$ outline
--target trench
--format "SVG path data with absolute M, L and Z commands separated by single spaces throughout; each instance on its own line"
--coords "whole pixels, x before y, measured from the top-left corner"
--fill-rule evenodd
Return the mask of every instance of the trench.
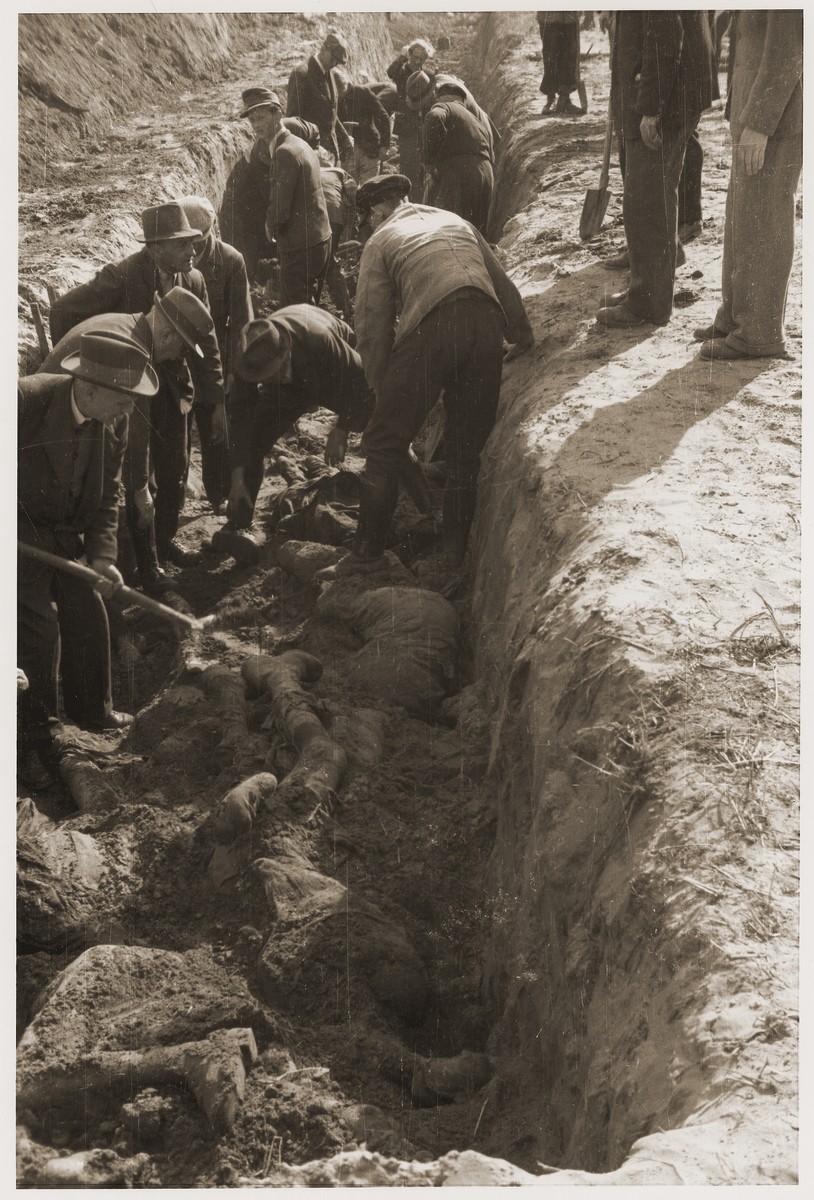
M 526 434 L 534 413 L 534 377 L 523 369 L 507 374 L 499 421 L 484 458 L 471 564 L 471 591 L 455 603 L 465 638 L 455 703 L 434 723 L 391 715 L 385 762 L 354 777 L 331 816 L 265 834 L 264 854 L 294 852 L 375 901 L 384 917 L 408 930 L 430 979 L 422 1016 L 382 1016 L 329 959 L 303 992 L 288 989 L 256 956 L 266 905 L 256 879 L 212 897 L 196 876 L 204 860 L 194 832 L 158 837 L 169 806 L 153 792 L 182 794 L 192 825 L 224 790 L 210 753 L 215 727 L 179 674 L 175 648 L 164 632 L 141 624 L 139 665 L 130 668 L 131 696 L 143 714 L 125 779 L 139 798 L 135 821 L 143 841 L 133 849 L 141 885 L 115 912 L 109 939 L 181 951 L 209 943 L 219 961 L 244 974 L 251 994 L 272 1006 L 264 1046 L 286 1045 L 299 1067 L 327 1066 L 346 1100 L 390 1114 L 385 1137 L 338 1135 L 320 1093 L 297 1100 L 311 1115 L 276 1116 L 295 1165 L 356 1144 L 419 1163 L 471 1148 L 539 1178 L 540 1166 L 574 1172 L 562 1182 L 603 1182 L 589 1173 L 615 1172 L 612 1182 L 707 1182 L 717 1170 L 693 1142 L 694 1117 L 726 1094 L 716 1065 L 704 1063 L 700 1022 L 714 979 L 730 969 L 715 949 L 702 908 L 667 873 L 660 829 L 664 808 L 675 804 L 675 731 L 694 703 L 675 664 L 638 653 L 627 629 L 597 601 L 595 578 L 603 540 L 583 508 L 567 509 Z M 528 14 L 489 13 L 456 22 L 446 70 L 458 70 L 487 104 L 504 136 L 490 234 L 496 243 L 536 204 L 540 182 L 569 152 L 520 129 L 527 94 L 513 67 L 528 48 Z M 231 607 L 234 631 L 252 610 L 256 651 L 273 654 L 294 644 L 323 658 L 318 697 L 335 715 L 356 701 L 346 673 L 359 639 L 313 617 L 314 585 L 287 574 L 272 556 L 255 576 L 229 562 L 193 588 L 198 608 Z M 197 190 L 218 198 L 242 142 L 238 129 L 224 134 L 179 141 L 177 165 L 159 177 L 167 192 Z M 187 1186 L 193 1177 L 237 1186 L 261 1175 L 259 1108 L 253 1108 L 238 1150 L 194 1168 L 175 1147 L 175 1167 L 165 1162 L 161 1181 Z M 489 1055 L 490 1081 L 422 1101 L 405 1086 L 410 1060 L 453 1060 L 462 1054 Z M 29 995 L 75 954 L 71 946 L 47 957 L 27 945 L 24 991 Z M 291 452 L 299 462 L 316 452 L 323 429 L 318 417 L 302 426 Z M 407 34 L 396 29 L 367 31 L 370 70 L 390 53 L 376 38 Z M 407 507 L 398 509 L 403 545 L 420 546 L 420 532 Z M 251 733 L 268 727 L 269 700 L 255 697 L 248 712 Z M 551 335 L 556 349 L 569 341 L 574 308 L 561 310 Z M 180 755 L 168 742 L 174 709 L 183 714 L 188 737 Z M 211 533 L 212 522 L 194 504 L 184 536 Z M 241 646 L 227 637 L 218 650 L 233 666 Z M 435 14 L 420 31 L 433 38 L 447 26 Z M 101 834 L 117 824 L 108 817 L 84 827 Z M 601 140 L 600 118 L 579 136 Z M 529 301 L 533 321 L 544 305 L 539 292 Z M 463 1182 L 509 1181 L 486 1172 Z M 117 217 L 109 245 L 127 236 Z M 725 981 L 720 990 L 743 992 L 743 981 Z M 305 640 L 289 640 L 305 624 Z

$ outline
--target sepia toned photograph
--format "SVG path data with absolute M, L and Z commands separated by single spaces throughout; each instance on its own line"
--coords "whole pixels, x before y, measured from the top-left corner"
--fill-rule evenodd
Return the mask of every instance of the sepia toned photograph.
M 799 1168 L 803 23 L 803 8 L 722 10 L 178 11 L 153 4 L 147 12 L 17 12 L 16 1188 L 129 1189 L 798 1185 Z

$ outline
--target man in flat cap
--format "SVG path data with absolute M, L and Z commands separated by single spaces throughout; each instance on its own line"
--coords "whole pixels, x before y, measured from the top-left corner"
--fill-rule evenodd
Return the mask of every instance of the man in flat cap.
M 287 113 L 289 117 L 297 116 L 314 123 L 319 129 L 322 144 L 346 170 L 352 170 L 353 144 L 338 115 L 338 92 L 332 69 L 347 62 L 348 54 L 347 45 L 341 35 L 332 30 L 325 38 L 319 51 L 305 62 L 294 68 L 289 78 L 287 94 Z
M 159 384 L 144 348 L 125 336 L 87 332 L 79 340 L 78 351 L 61 362 L 62 375 L 40 374 L 18 380 L 18 542 L 74 561 L 82 557 L 107 581 L 106 593 L 123 584 L 116 566 L 119 489 L 130 413 L 137 397 L 154 395 Z M 58 713 L 58 673 L 61 666 L 64 713 L 70 720 L 87 729 L 120 729 L 133 721 L 131 716 L 112 710 L 109 629 L 101 594 L 87 583 L 21 553 L 18 564 L 18 662 L 30 684 L 23 697 L 23 740 L 29 749 L 45 754 L 50 743 L 50 729 Z
M 112 312 L 127 313 L 146 312 L 152 307 L 155 295 L 164 296 L 174 287 L 183 287 L 208 307 L 208 298 L 204 278 L 193 266 L 193 245 L 202 232 L 190 226 L 182 207 L 175 201 L 145 209 L 142 215 L 144 249 L 117 263 L 108 264 L 89 281 L 76 287 L 61 296 L 52 306 L 50 319 L 52 340 L 57 343 L 71 328 L 88 317 Z M 224 382 L 214 325 L 200 341 L 202 356 L 185 349 L 179 360 L 162 362 L 159 369 L 162 401 L 155 406 L 152 439 L 153 464 L 158 489 L 155 518 L 156 539 L 159 561 L 171 561 L 183 567 L 199 560 L 197 553 L 186 549 L 174 541 L 184 500 L 189 458 L 189 437 L 187 415 L 193 403 L 211 408 L 211 436 L 215 444 L 226 437 Z
M 248 120 L 254 135 L 253 143 L 238 160 L 230 173 L 225 186 L 219 213 L 219 224 L 223 240 L 243 254 L 250 282 L 263 283 L 259 270 L 260 262 L 274 258 L 277 249 L 266 235 L 265 222 L 268 203 L 271 162 L 269 143 L 277 131 L 271 115 L 274 108 L 280 108 L 279 97 L 268 88 L 257 86 L 243 90 L 240 117 Z M 320 134 L 315 124 L 296 117 L 284 117 L 281 124 L 290 132 L 305 141 L 316 151 L 320 145 Z
M 444 496 L 443 523 L 445 546 L 458 558 L 463 556 L 474 511 L 479 457 L 496 417 L 503 361 L 503 338 L 514 344 L 508 358 L 533 346 L 534 337 L 520 296 L 482 236 L 467 221 L 448 211 L 408 202 L 410 179 L 401 175 L 380 175 L 359 187 L 356 204 L 361 214 L 367 210 L 372 231 L 361 257 L 355 309 L 356 334 L 366 376 L 376 395 L 376 409 L 364 432 L 361 447 L 365 460 L 359 522 L 351 565 L 356 570 L 383 555 L 408 447 L 443 390 L 446 419 L 445 435 L 447 480 Z
M 260 385 L 251 403 L 234 403 L 232 413 L 232 489 L 227 512 L 232 528 L 246 528 L 251 524 L 256 500 L 263 478 L 265 457 L 288 428 L 305 412 L 321 406 L 335 412 L 338 418 L 326 441 L 325 460 L 331 466 L 344 461 L 349 430 L 362 431 L 373 408 L 373 398 L 367 385 L 353 330 L 344 322 L 324 310 L 303 303 L 279 309 L 271 318 L 252 321 L 243 332 L 237 370 L 244 379 Z
M 269 144 L 271 162 L 266 227 L 267 238 L 276 243 L 280 274 L 280 305 L 318 302 L 330 261 L 331 247 L 331 228 L 320 179 L 320 165 L 316 152 L 304 141 L 290 132 L 284 125 L 279 100 L 275 95 L 270 107 L 269 126 L 273 132 Z
M 89 333 L 126 337 L 140 346 L 157 372 L 160 392 L 154 397 L 146 392 L 138 394 L 130 417 L 127 447 L 123 469 L 125 519 L 141 587 L 149 594 L 157 594 L 169 586 L 167 577 L 157 560 L 155 541 L 155 509 L 164 503 L 158 499 L 158 483 L 155 503 L 150 486 L 152 467 L 150 448 L 150 429 L 160 419 L 154 410 L 169 399 L 160 390 L 160 364 L 177 362 L 186 348 L 201 356 L 200 342 L 212 331 L 212 317 L 203 302 L 182 287 L 175 287 L 163 298 L 156 295 L 154 305 L 148 312 L 131 314 L 111 313 L 89 317 L 72 328 L 55 346 L 40 366 L 38 374 L 57 374 L 66 372 L 63 363 L 78 352 L 82 337 Z M 119 561 L 123 560 L 120 528 Z

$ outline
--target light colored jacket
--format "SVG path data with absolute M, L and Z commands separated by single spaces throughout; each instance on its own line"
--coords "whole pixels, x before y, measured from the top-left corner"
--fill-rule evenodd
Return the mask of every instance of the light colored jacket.
M 783 137 L 801 134 L 803 125 L 803 10 L 766 10 L 742 10 L 737 13 L 734 34 L 734 64 L 728 107 L 728 113 L 735 139 L 746 127 L 769 136 Z
M 378 395 L 391 352 L 435 307 L 460 289 L 475 288 L 489 297 L 502 309 L 506 338 L 514 343 L 532 334 L 521 296 L 484 239 L 469 222 L 446 210 L 404 202 L 384 221 L 366 243 L 361 258 L 355 306 L 355 324 L 357 341 L 367 380 Z

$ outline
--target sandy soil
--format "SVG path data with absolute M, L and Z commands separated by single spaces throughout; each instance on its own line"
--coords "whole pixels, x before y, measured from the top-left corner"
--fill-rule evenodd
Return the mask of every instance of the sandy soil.
M 159 1186 L 602 1182 L 595 1174 L 539 1175 L 541 1165 L 621 1174 L 613 1182 L 790 1182 L 794 1179 L 799 601 L 800 258 L 790 291 L 788 361 L 701 364 L 690 334 L 716 311 L 729 145 L 719 109 L 704 115 L 704 226 L 676 280 L 683 297 L 670 326 L 648 333 L 598 331 L 591 318 L 603 295 L 625 281 L 598 261 L 622 243 L 617 194 L 601 238 L 584 246 L 576 233 L 583 194 L 596 181 L 608 84 L 607 40 L 597 32 L 582 34 L 590 113 L 579 120 L 541 120 L 537 31 L 531 16 L 498 22 L 413 16 L 390 23 L 395 47 L 413 33 L 453 35 L 443 66 L 475 78 L 508 143 L 494 239 L 526 300 L 538 340 L 533 354 L 506 368 L 500 419 L 483 464 L 482 497 L 468 577 L 457 588 L 440 561 L 416 552 L 424 531 L 408 501 L 399 508 L 397 538 L 420 580 L 447 594 L 463 628 L 455 683 L 436 725 L 381 700 L 353 673 L 363 639 L 357 627 L 318 615 L 319 588 L 285 569 L 272 531 L 256 566 L 206 553 L 203 567 L 174 572 L 177 594 L 197 613 L 218 612 L 220 630 L 198 644 L 198 656 L 237 669 L 248 656 L 301 648 L 319 657 L 324 673 L 309 689 L 314 710 L 351 758 L 334 806 L 309 805 L 300 793 L 264 813 L 219 886 L 213 879 L 213 815 L 225 794 L 251 772 L 271 768 L 281 781 L 296 762 L 265 694 L 249 696 L 241 756 L 223 750 L 223 716 L 169 628 L 131 610 L 117 648 L 116 703 L 140 714 L 127 740 L 81 739 L 119 801 L 79 815 L 64 789 L 26 790 L 44 817 L 26 833 L 23 955 L 18 959 L 19 1029 L 67 1020 L 64 1007 L 43 1008 L 42 989 L 89 944 L 202 954 L 233 983 L 219 1008 L 192 991 L 189 1019 L 166 1029 L 152 1012 L 126 1026 L 130 1045 L 205 1038 L 219 1029 L 251 1023 L 259 1048 L 233 1128 L 218 1138 L 188 1085 L 116 1094 L 95 1122 L 44 1130 L 36 1114 L 21 1114 L 19 1181 L 54 1187 L 56 1160 L 77 1179 Z M 25 303 L 132 249 L 137 205 L 222 182 L 245 133 L 223 119 L 246 78 L 286 77 L 317 23 L 281 28 L 274 52 L 251 42 L 216 82 L 179 92 L 172 111 L 141 107 L 88 147 L 68 141 L 47 182 L 21 195 L 21 343 L 24 362 L 37 361 Z M 259 853 L 317 876 L 347 890 L 346 920 L 286 918 L 249 864 Z M 411 1019 L 370 990 L 375 972 L 353 965 L 385 932 L 421 960 L 427 1000 Z M 120 1046 L 118 1001 L 100 995 L 82 1015 L 101 1024 L 82 1055 Z M 287 454 L 312 476 L 328 420 L 316 413 L 286 443 Z M 191 496 L 182 539 L 203 547 L 222 521 Z M 455 1086 L 427 1094 L 428 1061 L 456 1059 Z M 390 50 L 365 28 L 358 51 L 375 74 Z M 466 1077 L 460 1054 L 489 1055 L 491 1082 Z M 370 750 L 362 708 L 384 722 L 381 754 Z M 269 506 L 286 484 L 270 470 L 262 497 Z M 45 1038 L 36 1070 L 61 1058 Z M 173 976 L 171 1011 L 183 1009 Z

